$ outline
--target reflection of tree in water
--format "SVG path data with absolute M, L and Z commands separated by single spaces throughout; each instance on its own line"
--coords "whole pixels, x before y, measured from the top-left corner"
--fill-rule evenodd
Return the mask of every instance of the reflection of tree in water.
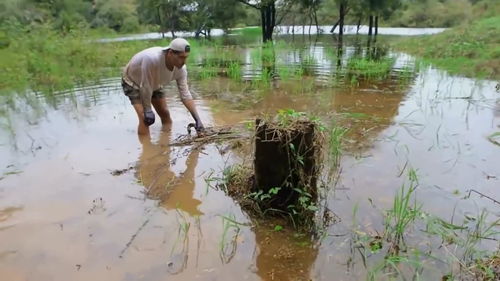
M 274 230 L 275 225 L 271 222 L 260 223 L 254 228 L 257 246 L 256 268 L 257 274 L 264 280 L 311 280 L 310 276 L 310 272 L 318 253 L 318 249 L 307 235 L 302 236 L 295 232 L 285 229 L 278 231 Z
M 169 144 L 170 132 L 162 132 L 157 143 L 152 143 L 149 137 L 144 137 L 140 139 L 143 149 L 137 165 L 136 178 L 144 185 L 146 194 L 149 198 L 158 199 L 165 208 L 170 209 L 174 209 L 178 208 L 194 216 L 203 214 L 197 208 L 202 202 L 193 198 L 193 194 L 195 185 L 195 170 L 200 152 L 196 149 L 191 150 L 186 160 L 186 170 L 180 176 L 176 176 L 170 169 L 171 161 L 177 161 L 177 159 L 170 159 L 170 149 Z
M 336 94 L 333 99 L 331 105 L 331 110 L 341 115 L 339 124 L 349 128 L 348 137 L 355 142 L 346 148 L 357 150 L 370 147 L 374 137 L 378 135 L 383 130 L 391 125 L 395 116 L 397 115 L 399 107 L 404 97 L 404 91 L 392 90 L 390 82 L 376 82 L 360 81 L 358 88 L 353 91 L 343 91 Z
M 348 135 L 354 142 L 347 149 L 356 151 L 365 149 L 370 147 L 374 137 L 376 136 L 383 130 L 392 124 L 394 118 L 398 113 L 399 106 L 408 90 L 410 83 L 414 78 L 414 73 L 405 73 L 406 77 L 401 77 L 399 72 L 392 68 L 390 69 L 385 77 L 372 77 L 362 73 L 350 73 L 350 70 L 339 69 L 342 60 L 338 57 L 337 66 L 338 75 L 345 75 L 345 82 L 352 85 L 340 89 L 334 94 L 331 100 L 329 110 L 341 114 L 337 123 L 341 125 L 346 126 L 350 129 Z M 354 51 L 347 60 L 355 58 L 371 62 L 380 62 L 388 59 L 388 48 L 377 43 L 375 39 L 368 38 L 366 48 L 363 47 L 360 40 L 356 38 L 353 45 Z M 342 50 L 345 46 L 337 45 L 339 57 L 343 54 Z
M 261 58 L 262 64 L 262 76 L 261 78 L 266 81 L 270 81 L 273 88 L 278 88 L 279 86 L 279 76 L 276 67 L 276 55 L 275 50 L 273 45 L 263 45 L 263 53 Z
M 359 39 L 357 42 L 345 41 L 345 45 L 335 44 L 332 48 L 336 49 L 336 56 L 332 61 L 333 66 L 331 80 L 338 79 L 344 83 L 334 88 L 322 88 L 317 85 L 308 90 L 304 90 L 303 93 L 297 94 L 297 90 L 306 86 L 315 77 L 302 77 L 299 81 L 291 80 L 280 81 L 280 77 L 276 75 L 272 81 L 275 86 L 268 90 L 273 93 L 264 96 L 262 100 L 254 107 L 257 114 L 262 112 L 273 114 L 279 109 L 291 108 L 297 111 L 309 112 L 316 116 L 324 116 L 328 119 L 335 120 L 337 125 L 342 125 L 349 128 L 349 136 L 355 142 L 346 149 L 362 150 L 370 147 L 374 137 L 386 128 L 392 124 L 394 118 L 398 113 L 399 106 L 408 90 L 409 86 L 414 78 L 414 73 L 410 66 L 404 77 L 400 77 L 401 73 L 399 69 L 389 69 L 386 77 L 370 77 L 361 73 L 350 74 L 346 63 L 349 59 L 354 58 L 374 62 L 388 60 L 389 53 L 387 48 L 371 40 L 365 45 Z M 275 55 L 263 57 L 263 72 L 270 73 L 276 73 Z M 346 45 L 353 46 L 353 52 L 346 51 Z M 334 117 L 327 117 L 334 113 Z
M 369 148 L 378 134 L 391 125 L 408 88 L 409 84 L 404 84 L 394 75 L 398 72 L 392 69 L 388 78 L 380 79 L 372 79 L 360 76 L 355 86 L 347 82 L 339 87 L 329 88 L 316 85 L 308 92 L 297 93 L 297 88 L 301 88 L 310 81 L 314 82 L 315 77 L 309 77 L 301 76 L 298 81 L 285 78 L 281 81 L 278 75 L 265 82 L 280 81 L 279 87 L 269 87 L 260 90 L 267 93 L 253 108 L 255 114 L 267 113 L 275 114 L 277 109 L 291 108 L 297 111 L 304 111 L 323 118 L 329 124 L 330 119 L 336 121 L 338 125 L 342 125 L 350 128 L 349 137 L 355 142 L 346 149 L 359 151 Z M 308 238 L 297 239 L 292 231 L 273 231 L 275 224 L 259 222 L 254 229 L 256 244 L 256 273 L 264 280 L 310 280 L 310 272 L 318 253 Z M 331 73 L 335 75 L 345 75 L 347 67 L 345 63 L 350 56 L 356 54 L 340 46 L 331 62 L 333 66 L 330 71 L 334 72 L 337 63 L 339 73 Z M 370 48 L 366 50 L 366 45 L 359 44 L 357 55 L 368 59 L 377 60 L 387 57 L 387 50 Z M 280 48 L 275 50 L 267 50 L 266 54 L 273 54 L 262 57 L 262 72 L 267 74 L 276 73 L 276 56 L 274 52 L 279 52 Z M 294 60 L 289 66 L 298 63 Z M 317 72 L 311 71 L 313 75 Z

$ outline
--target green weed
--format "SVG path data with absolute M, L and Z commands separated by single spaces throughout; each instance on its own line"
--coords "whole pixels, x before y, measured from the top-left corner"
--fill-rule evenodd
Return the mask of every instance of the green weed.
M 409 175 L 410 182 L 408 187 L 402 186 L 394 198 L 392 209 L 388 211 L 385 223 L 385 233 L 388 240 L 392 242 L 393 247 L 399 249 L 404 241 L 404 235 L 407 231 L 407 227 L 421 214 L 421 205 L 417 205 L 415 197 L 413 202 L 410 202 L 418 185 L 418 180 L 416 176 L 416 171 L 410 168 Z
M 241 71 L 241 66 L 239 62 L 231 62 L 228 67 L 227 73 L 230 78 L 237 81 L 240 81 L 242 76 Z
M 334 124 L 331 129 L 328 137 L 329 151 L 330 159 L 332 167 L 338 167 L 340 164 L 340 158 L 342 151 L 342 141 L 344 136 L 348 131 L 348 129 L 343 127 L 337 126 Z
M 354 57 L 349 59 L 346 70 L 348 74 L 352 75 L 351 78 L 351 84 L 357 83 L 358 77 L 365 77 L 369 79 L 382 79 L 386 78 L 392 68 L 395 61 L 393 58 L 385 58 L 377 60 L 357 57 Z M 353 79 L 355 79 L 353 83 Z

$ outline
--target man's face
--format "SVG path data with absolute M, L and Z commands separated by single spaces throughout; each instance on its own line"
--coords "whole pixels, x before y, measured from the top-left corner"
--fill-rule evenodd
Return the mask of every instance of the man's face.
M 173 63 L 175 67 L 180 68 L 184 65 L 189 55 L 189 52 L 184 52 L 172 51 Z

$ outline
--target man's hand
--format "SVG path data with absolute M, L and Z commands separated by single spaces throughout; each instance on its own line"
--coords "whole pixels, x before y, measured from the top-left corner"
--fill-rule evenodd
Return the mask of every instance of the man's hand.
M 195 126 L 195 128 L 198 134 L 202 134 L 203 133 L 205 129 L 201 121 L 199 120 L 197 120 Z
M 187 128 L 188 134 L 191 134 L 191 128 L 195 128 L 196 132 L 197 132 L 197 136 L 200 137 L 204 135 L 205 129 L 203 125 L 200 121 L 196 121 L 196 123 L 192 123 L 188 124 Z
M 147 110 L 149 111 L 144 111 L 144 122 L 146 126 L 148 126 L 152 125 L 155 121 L 155 116 L 153 111 L 151 110 Z

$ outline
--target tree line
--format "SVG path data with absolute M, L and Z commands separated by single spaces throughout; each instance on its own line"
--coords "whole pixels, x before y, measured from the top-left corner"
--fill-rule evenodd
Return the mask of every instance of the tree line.
M 428 27 L 450 27 L 474 17 L 475 11 L 488 10 L 490 6 L 498 6 L 497 0 L 3 0 L 0 4 L 0 23 L 2 27 L 14 24 L 25 26 L 33 24 L 51 24 L 55 29 L 65 32 L 81 27 L 98 28 L 106 28 L 121 32 L 153 31 L 170 32 L 174 37 L 176 31 L 185 30 L 194 31 L 197 36 L 210 36 L 210 31 L 214 28 L 224 29 L 256 25 L 262 27 L 262 37 L 264 41 L 271 40 L 275 25 L 333 25 L 332 32 L 336 28 L 341 35 L 345 24 L 361 25 L 368 25 L 370 34 L 376 35 L 380 23 L 393 26 Z

